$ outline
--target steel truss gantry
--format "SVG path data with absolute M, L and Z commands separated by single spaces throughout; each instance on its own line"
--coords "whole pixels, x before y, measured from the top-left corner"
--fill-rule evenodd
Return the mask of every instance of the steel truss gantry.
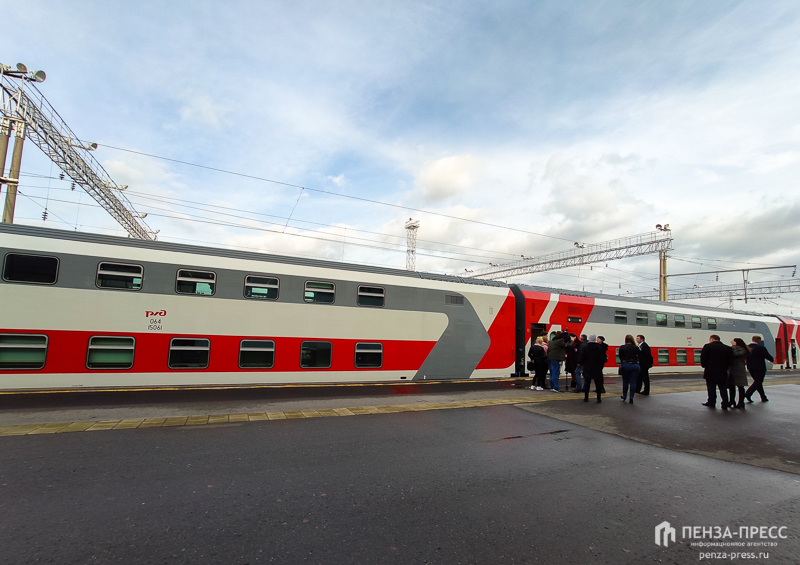
M 757 283 L 716 285 L 712 288 L 706 288 L 688 289 L 684 291 L 669 291 L 668 296 L 669 300 L 679 300 L 705 298 L 715 298 L 750 297 L 762 295 L 768 295 L 800 292 L 800 280 L 795 279 L 790 281 L 773 281 Z M 628 296 L 635 298 L 659 298 L 657 293 L 641 293 Z
M 488 280 L 493 280 L 521 275 L 554 270 L 576 266 L 609 261 L 648 254 L 665 252 L 672 249 L 671 245 L 673 240 L 670 229 L 636 235 L 594 244 L 584 244 L 576 242 L 574 249 L 537 257 L 525 258 L 515 262 L 501 265 L 494 265 L 465 276 L 469 278 L 478 278 Z
M 84 145 L 37 88 L 29 79 L 9 76 L 4 71 L 9 69 L 0 65 L 0 111 L 5 119 L 24 130 L 24 135 L 34 143 L 67 175 L 93 198 L 135 239 L 156 240 L 156 233 L 142 220 L 143 215 L 137 213 L 131 203 L 121 192 L 124 188 L 117 185 L 101 165 L 90 153 L 90 146 Z

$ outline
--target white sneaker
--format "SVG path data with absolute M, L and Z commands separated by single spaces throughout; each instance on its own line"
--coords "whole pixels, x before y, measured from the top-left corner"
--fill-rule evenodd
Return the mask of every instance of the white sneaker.
M 536 390 L 541 391 L 545 390 L 544 389 L 543 387 L 538 387 L 537 385 Z
M 559 393 L 560 391 L 555 389 L 551 389 L 552 392 Z
M 536 390 L 536 388 L 537 387 L 533 386 L 528 387 L 532 390 Z

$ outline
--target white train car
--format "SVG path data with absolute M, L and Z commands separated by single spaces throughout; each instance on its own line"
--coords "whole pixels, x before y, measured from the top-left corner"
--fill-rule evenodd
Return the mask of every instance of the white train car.
M 388 382 L 498 377 L 513 373 L 513 294 L 501 283 L 464 284 L 455 278 L 346 264 L 3 224 L 0 228 L 0 256 L 4 262 L 0 288 L 0 390 L 250 385 L 303 383 Z

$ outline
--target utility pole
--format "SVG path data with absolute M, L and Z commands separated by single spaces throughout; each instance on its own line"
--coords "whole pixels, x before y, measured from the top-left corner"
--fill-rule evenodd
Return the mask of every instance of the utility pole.
M 14 125 L 15 138 L 9 177 L 4 179 L 8 186 L 2 219 L 2 223 L 13 223 L 21 163 L 22 153 L 25 136 L 25 124 L 21 121 L 17 121 Z M 6 147 L 8 142 L 6 139 Z
M 8 148 L 8 144 L 10 132 L 10 122 L 7 118 L 3 117 L 0 120 L 0 195 L 2 192 L 2 187 L 4 183 L 2 179 L 5 173 L 5 165 Z
M 406 269 L 410 271 L 416 271 L 415 261 L 416 245 L 417 231 L 421 223 L 410 218 L 409 221 L 405 223 L 405 228 L 407 231 L 407 256 Z
M 667 291 L 667 252 L 663 250 L 659 252 L 659 301 L 667 302 L 668 298 Z

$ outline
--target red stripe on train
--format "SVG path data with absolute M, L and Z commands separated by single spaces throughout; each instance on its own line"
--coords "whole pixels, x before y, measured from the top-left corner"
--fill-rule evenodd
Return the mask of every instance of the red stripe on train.
M 305 338 L 261 336 L 235 336 L 200 334 L 170 334 L 41 330 L 16 330 L 2 329 L 0 333 L 19 333 L 43 334 L 48 336 L 48 348 L 45 368 L 35 371 L 10 371 L 16 373 L 80 373 L 103 372 L 90 370 L 86 366 L 87 349 L 90 336 L 123 336 L 136 338 L 134 365 L 131 369 L 122 371 L 116 370 L 110 372 L 150 373 L 155 372 L 182 371 L 168 368 L 169 345 L 172 338 L 208 338 L 211 344 L 209 366 L 201 371 L 216 372 L 241 372 L 264 371 L 287 372 L 328 371 L 409 371 L 409 376 L 416 372 L 435 345 L 436 341 L 410 341 L 392 340 Z M 275 363 L 272 369 L 242 369 L 238 367 L 239 345 L 242 339 L 268 339 L 275 342 Z M 324 341 L 332 343 L 332 366 L 326 369 L 302 369 L 299 364 L 302 341 Z M 355 343 L 381 343 L 383 347 L 383 363 L 380 369 L 362 369 L 354 367 Z

